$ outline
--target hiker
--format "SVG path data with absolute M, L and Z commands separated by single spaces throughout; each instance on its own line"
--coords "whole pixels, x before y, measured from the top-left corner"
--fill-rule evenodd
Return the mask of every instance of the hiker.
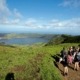
M 68 55 L 66 55 L 64 59 L 66 60 L 63 62 L 64 70 L 64 76 L 67 75 L 68 75 L 68 59 L 67 61 L 68 57 L 67 59 Z
M 72 64 L 73 60 L 72 52 L 68 52 L 67 60 L 68 64 Z
M 70 52 L 73 52 L 73 46 L 70 47 Z
M 75 61 L 75 57 L 77 53 L 76 49 L 75 49 L 72 56 L 73 56 L 73 64 Z
M 61 55 L 60 56 L 59 63 L 62 61 L 64 61 L 64 59 L 67 54 L 66 50 L 64 49 L 66 48 L 63 48 L 60 53 Z
M 79 70 L 79 66 L 80 58 L 80 49 L 77 49 L 77 52 L 75 56 L 75 63 L 74 70 L 78 70 L 77 71 Z

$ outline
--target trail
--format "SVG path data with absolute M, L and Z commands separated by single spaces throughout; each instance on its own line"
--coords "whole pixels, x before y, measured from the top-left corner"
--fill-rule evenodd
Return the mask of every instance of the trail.
M 62 64 L 57 62 L 58 68 L 63 77 L 63 80 L 80 80 L 80 68 L 79 71 L 74 70 L 74 64 L 69 65 L 68 69 L 69 67 L 69 72 L 67 76 L 64 76 L 63 74 L 63 70 L 64 68 Z

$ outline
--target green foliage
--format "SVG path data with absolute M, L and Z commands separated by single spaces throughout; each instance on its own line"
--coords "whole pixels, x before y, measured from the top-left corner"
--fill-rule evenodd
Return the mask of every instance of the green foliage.
M 61 36 L 65 38 L 64 39 L 63 43 L 80 43 L 80 36 L 73 36 L 67 35 L 63 35 Z
M 57 35 L 56 37 L 51 39 L 46 45 L 46 46 L 49 45 L 59 44 L 64 43 L 80 43 L 80 36 L 76 36 L 66 35 Z
M 52 58 L 51 59 L 49 55 L 46 55 L 46 56 L 43 61 L 41 67 L 41 69 L 43 80 L 62 80 L 61 75 L 58 71 L 56 67 L 54 66 Z M 46 63 L 47 61 L 47 65 Z
M 56 37 L 50 40 L 46 45 L 49 45 L 58 44 L 62 43 L 64 39 L 62 39 L 64 38 L 60 36 L 56 36 Z

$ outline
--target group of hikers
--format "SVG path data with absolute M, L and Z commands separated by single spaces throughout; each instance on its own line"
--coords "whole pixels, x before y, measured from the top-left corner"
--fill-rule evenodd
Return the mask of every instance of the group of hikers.
M 69 65 L 73 64 L 74 62 L 74 70 L 78 71 L 79 69 L 80 64 L 79 66 L 80 60 L 80 47 L 78 45 L 77 49 L 75 46 L 71 46 L 67 51 L 64 47 L 63 49 L 60 53 L 60 57 L 61 56 L 59 60 L 59 63 L 62 62 L 64 67 L 64 76 L 67 75 L 68 75 L 68 69 Z

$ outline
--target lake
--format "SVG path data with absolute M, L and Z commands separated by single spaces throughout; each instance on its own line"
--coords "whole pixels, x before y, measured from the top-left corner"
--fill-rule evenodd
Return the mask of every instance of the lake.
M 37 37 L 33 38 L 29 37 L 30 38 L 18 38 L 6 39 L 0 39 L 0 43 L 3 42 L 6 44 L 19 44 L 20 45 L 29 44 L 29 45 L 37 43 L 47 43 L 48 41 L 48 40 L 43 38 Z

